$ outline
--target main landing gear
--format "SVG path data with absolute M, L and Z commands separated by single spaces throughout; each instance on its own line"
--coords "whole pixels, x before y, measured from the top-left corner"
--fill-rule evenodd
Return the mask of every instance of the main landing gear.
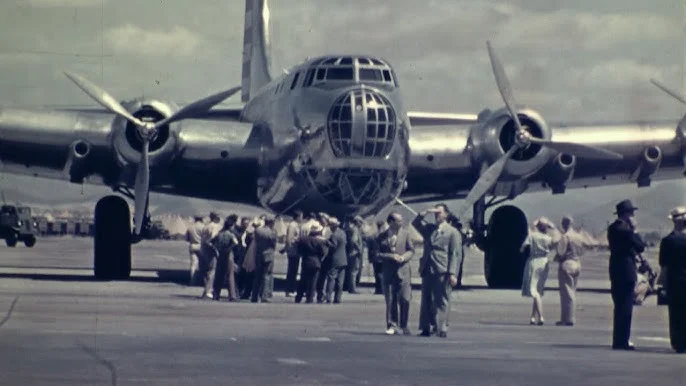
M 487 225 L 484 224 L 485 211 L 488 206 L 492 206 L 504 201 L 504 199 L 494 203 L 492 199 L 487 205 L 482 197 L 474 206 L 474 222 L 473 226 L 478 246 L 484 253 L 484 272 L 486 281 L 489 288 L 509 289 L 521 289 L 524 268 L 527 257 L 526 253 L 520 250 L 528 232 L 528 221 L 523 211 L 515 206 L 509 205 L 501 206 L 494 210 Z

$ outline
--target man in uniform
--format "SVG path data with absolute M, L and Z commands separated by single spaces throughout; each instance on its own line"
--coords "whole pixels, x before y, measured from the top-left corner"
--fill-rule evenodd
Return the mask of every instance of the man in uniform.
M 386 334 L 393 335 L 401 332 L 405 335 L 411 335 L 408 325 L 408 320 L 411 297 L 411 271 L 409 262 L 415 253 L 408 230 L 403 225 L 403 219 L 401 213 L 393 212 L 387 218 L 388 228 L 377 237 L 379 248 L 378 256 L 382 258 L 383 264 L 383 281 L 386 306 Z
M 609 274 L 611 285 L 611 293 L 614 305 L 613 330 L 612 348 L 618 350 L 635 350 L 634 344 L 630 342 L 633 303 L 633 294 L 637 276 L 635 259 L 636 255 L 642 253 L 646 245 L 636 231 L 636 221 L 633 213 L 637 209 L 629 199 L 622 201 L 616 205 L 616 214 L 618 218 L 609 226 L 607 235 L 610 249 Z
M 447 337 L 452 287 L 457 284 L 457 271 L 462 259 L 462 243 L 460 233 L 446 221 L 449 215 L 449 210 L 445 204 L 438 204 L 433 208 L 422 212 L 413 220 L 412 224 L 422 236 L 424 241 L 423 256 L 420 261 L 419 271 L 422 278 L 422 293 L 419 326 L 422 336 L 431 336 L 431 323 L 435 320 L 438 337 Z M 434 213 L 435 223 L 427 223 L 424 218 L 428 212 Z
M 264 219 L 264 225 L 256 229 L 254 233 L 255 251 L 255 273 L 251 300 L 254 304 L 260 300 L 264 303 L 268 303 L 268 293 L 270 276 L 273 270 L 275 252 L 277 239 L 277 235 L 274 226 L 275 222 L 274 218 L 267 215 Z
M 348 264 L 346 249 L 347 240 L 345 232 L 341 229 L 339 220 L 335 217 L 330 217 L 328 220 L 331 231 L 331 234 L 328 240 L 328 244 L 330 249 L 329 257 L 330 263 L 327 274 L 326 292 L 325 299 L 327 303 L 332 303 L 332 291 L 333 293 L 333 303 L 340 303 L 342 294 L 343 286 L 345 278 L 345 271 Z
M 582 247 L 576 237 L 570 237 L 571 225 L 573 221 L 570 216 L 563 216 L 561 223 L 561 234 L 560 239 L 557 244 L 554 261 L 558 262 L 558 278 L 561 314 L 560 320 L 555 324 L 559 326 L 573 326 L 575 322 L 575 297 L 578 278 L 580 274 L 580 256 L 582 252 Z
M 346 231 L 347 242 L 346 246 L 346 250 L 348 261 L 348 265 L 346 269 L 346 288 L 349 293 L 353 294 L 357 293 L 356 287 L 358 282 L 357 276 L 358 277 L 362 267 L 362 256 L 363 242 L 360 229 L 362 218 L 358 216 L 347 222 Z
M 222 229 L 221 217 L 215 212 L 211 212 L 209 216 L 210 218 L 210 223 L 206 225 L 201 233 L 201 250 L 200 267 L 201 275 L 203 279 L 204 289 L 202 296 L 209 299 L 213 299 L 213 289 L 215 273 L 217 253 L 217 250 L 212 242 Z
M 667 298 L 670 342 L 673 349 L 680 354 L 686 352 L 686 207 L 673 208 L 669 216 L 674 223 L 674 230 L 660 242 L 659 263 L 661 267 L 661 274 L 665 280 L 664 285 L 667 291 Z
M 194 216 L 194 222 L 188 229 L 186 233 L 186 240 L 189 244 L 190 265 L 189 274 L 190 274 L 189 285 L 194 286 L 200 282 L 199 267 L 199 263 L 201 256 L 201 234 L 205 226 L 202 216 Z
M 300 257 L 297 246 L 297 243 L 300 238 L 302 225 L 304 224 L 303 212 L 297 209 L 294 214 L 294 219 L 288 225 L 286 232 L 286 238 L 285 242 L 286 246 L 286 253 L 288 261 L 287 269 L 286 282 L 285 296 L 289 297 L 292 293 L 296 291 L 296 282 L 300 261 Z

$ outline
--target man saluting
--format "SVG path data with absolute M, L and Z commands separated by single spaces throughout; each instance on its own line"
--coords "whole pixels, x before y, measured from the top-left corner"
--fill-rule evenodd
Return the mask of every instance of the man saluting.
M 449 210 L 445 204 L 438 204 L 433 208 L 422 212 L 413 220 L 412 225 L 417 229 L 424 239 L 423 257 L 421 258 L 419 272 L 422 278 L 422 294 L 419 327 L 421 331 L 420 336 L 431 336 L 431 324 L 436 323 L 438 337 L 447 337 L 452 287 L 457 284 L 457 271 L 462 259 L 462 245 L 461 234 L 446 221 L 449 215 Z M 429 212 L 434 213 L 435 224 L 427 223 L 423 217 Z

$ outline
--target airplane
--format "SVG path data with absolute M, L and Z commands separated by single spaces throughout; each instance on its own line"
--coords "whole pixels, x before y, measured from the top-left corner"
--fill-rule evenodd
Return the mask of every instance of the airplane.
M 489 288 L 519 288 L 526 257 L 518 250 L 529 229 L 524 211 L 512 205 L 499 206 L 485 223 L 485 210 L 528 191 L 549 190 L 554 194 L 564 194 L 567 189 L 632 182 L 639 187 L 649 186 L 653 179 L 680 179 L 684 163 L 684 118 L 679 122 L 649 122 L 586 124 L 549 124 L 537 110 L 518 104 L 501 63 L 489 41 L 487 48 L 504 107 L 475 114 L 445 113 L 408 110 L 403 101 L 401 83 L 389 61 L 372 55 L 333 54 L 308 59 L 273 78 L 269 60 L 269 10 L 266 0 L 245 0 L 241 84 L 183 106 L 162 99 L 140 98 L 122 102 L 79 74 L 67 72 L 66 76 L 103 108 L 0 109 L 0 159 L 3 172 L 109 186 L 115 194 L 101 198 L 95 206 L 94 277 L 103 280 L 126 280 L 131 274 L 131 245 L 145 239 L 151 223 L 148 205 L 150 192 L 258 205 L 277 213 L 288 214 L 297 209 L 307 212 L 326 212 L 336 216 L 373 215 L 393 205 L 415 203 L 464 198 L 456 213 L 462 219 L 471 209 L 473 230 L 484 253 L 484 272 Z M 222 101 L 240 92 L 242 105 L 236 108 L 216 107 Z M 133 225 L 125 197 L 134 201 Z

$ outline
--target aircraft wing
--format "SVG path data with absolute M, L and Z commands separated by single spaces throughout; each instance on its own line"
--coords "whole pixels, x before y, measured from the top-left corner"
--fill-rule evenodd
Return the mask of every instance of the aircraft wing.
M 569 189 L 583 189 L 589 187 L 631 183 L 639 187 L 647 186 L 654 180 L 681 178 L 684 165 L 681 139 L 683 135 L 677 127 L 677 120 L 653 122 L 584 124 L 557 124 L 545 125 L 545 130 L 552 141 L 576 144 L 605 149 L 621 155 L 621 159 L 597 159 L 571 155 L 544 147 L 531 145 L 526 156 L 515 155 L 505 163 L 504 171 L 487 191 L 488 195 L 513 198 L 524 192 L 547 190 L 554 194 L 563 194 Z M 465 198 L 485 171 L 505 154 L 500 131 L 508 129 L 507 123 L 500 127 L 486 122 L 484 126 L 432 127 L 413 132 L 410 139 L 411 157 L 406 188 L 401 197 L 406 203 L 412 203 Z M 505 122 L 495 119 L 491 122 Z
M 411 111 L 407 113 L 411 126 L 429 126 L 450 125 L 454 125 L 476 123 L 478 118 L 477 114 L 444 113 L 416 111 Z
M 192 115 L 188 118 L 194 119 L 209 120 L 232 121 L 240 121 L 243 108 L 242 106 L 233 106 L 229 107 L 217 107 L 205 112 L 200 112 Z M 56 111 L 79 113 L 110 114 L 110 111 L 104 108 L 100 107 L 76 106 L 44 106 L 45 109 L 50 109 Z M 181 109 L 187 104 L 178 104 Z
M 135 185 L 137 165 L 140 159 L 141 140 L 134 125 L 117 115 L 96 109 L 79 111 L 66 111 L 35 109 L 6 109 L 0 109 L 0 169 L 5 172 L 70 181 L 76 183 L 104 184 L 117 189 L 132 189 Z M 261 149 L 249 146 L 253 125 L 246 123 L 191 119 L 185 119 L 161 127 L 156 137 L 152 138 L 149 145 L 150 191 L 254 204 L 256 199 L 257 160 Z M 171 107 L 157 101 L 139 101 L 128 107 L 134 115 L 142 119 L 161 113 L 172 113 Z

